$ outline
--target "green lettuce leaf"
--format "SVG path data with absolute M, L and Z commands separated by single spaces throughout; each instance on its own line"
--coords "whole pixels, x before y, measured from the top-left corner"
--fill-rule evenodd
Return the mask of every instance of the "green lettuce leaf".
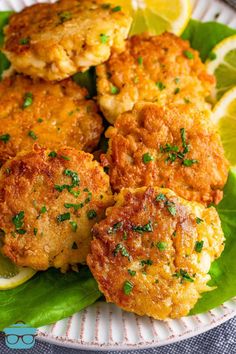
M 235 34 L 236 34 L 236 30 L 229 27 L 225 25 L 215 22 L 209 22 L 203 23 L 196 20 L 190 20 L 188 25 L 182 36 L 182 38 L 190 41 L 191 47 L 199 51 L 202 60 L 205 61 L 212 50 L 215 46 L 217 44 L 224 39 Z
M 49 324 L 71 315 L 94 303 L 101 296 L 96 283 L 87 267 L 83 267 L 79 273 L 74 272 L 70 272 L 63 274 L 59 271 L 55 269 L 50 269 L 47 271 L 37 273 L 32 279 L 18 287 L 7 291 L 0 291 L 0 330 L 19 321 L 23 321 L 29 325 L 37 328 L 43 325 Z
M 8 23 L 9 18 L 12 13 L 13 12 L 8 11 L 6 12 L 0 12 L 0 49 L 2 45 L 4 37 L 3 34 L 3 30 L 4 26 Z M 0 51 L 0 81 L 2 76 L 3 71 L 9 68 L 10 64 L 5 55 Z
M 213 263 L 210 270 L 211 280 L 209 285 L 217 288 L 213 291 L 204 293 L 202 297 L 190 314 L 196 314 L 204 312 L 214 308 L 233 297 L 236 296 L 236 223 L 236 167 L 230 171 L 230 172 L 227 184 L 224 190 L 224 197 L 220 204 L 217 207 L 218 212 L 220 217 L 226 241 L 225 244 L 225 248 L 220 258 Z

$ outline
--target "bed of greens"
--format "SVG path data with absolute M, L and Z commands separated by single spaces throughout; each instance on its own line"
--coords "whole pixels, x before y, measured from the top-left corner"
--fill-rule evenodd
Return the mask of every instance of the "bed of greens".
M 82 267 L 80 273 L 70 272 L 63 274 L 59 271 L 54 269 L 50 269 L 44 272 L 38 272 L 32 279 L 16 288 L 9 290 L 0 291 L 0 330 L 20 320 L 25 322 L 30 325 L 37 327 L 55 322 L 61 319 L 69 316 L 79 311 L 97 301 L 102 295 L 99 291 L 96 283 L 87 267 Z M 209 285 L 216 288 L 210 292 L 204 293 L 202 297 L 191 312 L 191 314 L 198 314 L 209 310 L 218 306 L 236 295 L 236 185 L 236 168 L 232 168 L 230 172 L 227 184 L 224 191 L 224 198 L 217 207 L 221 219 L 222 225 L 226 240 L 225 249 L 221 257 L 213 263 L 210 271 L 211 279 Z M 190 41 L 191 46 L 195 49 L 199 51 L 203 62 L 211 55 L 212 48 L 219 42 L 225 38 L 236 34 L 236 30 L 215 22 L 202 23 L 192 19 L 181 37 Z M 78 74 L 74 76 L 74 80 L 82 85 L 87 87 L 92 97 L 96 94 L 95 77 L 95 71 L 93 69 L 83 74 Z M 3 34 L 2 29 L 7 22 L 11 12 L 0 12 L 0 46 L 3 41 Z M 4 70 L 11 65 L 0 51 L 0 79 Z

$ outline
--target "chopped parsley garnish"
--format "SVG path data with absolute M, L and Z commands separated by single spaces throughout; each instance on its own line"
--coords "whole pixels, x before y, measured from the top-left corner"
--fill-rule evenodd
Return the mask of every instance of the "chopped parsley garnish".
M 72 19 L 72 15 L 71 12 L 67 11 L 63 11 L 65 12 L 60 12 L 58 15 L 60 19 L 60 23 L 63 24 L 63 23 Z
M 124 231 L 123 238 L 123 240 L 127 240 L 128 236 L 127 237 L 127 233 L 128 232 Z
M 36 228 L 34 228 L 34 232 L 33 230 L 35 237 L 37 235 L 38 231 L 38 229 Z
M 174 79 L 174 81 L 177 85 L 180 81 L 180 77 L 179 79 L 178 77 Z
M 75 172 L 67 169 L 62 173 L 66 176 L 71 177 L 72 181 L 71 185 L 66 184 L 62 185 L 55 185 L 54 187 L 57 191 L 61 192 L 66 189 L 68 192 L 77 197 L 78 196 L 80 192 L 78 191 L 73 191 L 72 189 L 77 186 L 79 186 L 80 181 L 78 176 L 77 172 Z
M 100 6 L 104 9 L 110 9 L 111 5 L 112 4 L 106 3 L 108 4 L 103 4 Z
M 76 243 L 77 242 L 73 242 L 72 247 L 72 249 L 75 249 L 73 250 L 78 249 L 78 247 Z
M 174 93 L 175 95 L 179 93 L 180 92 L 180 88 L 177 87 L 174 91 Z
M 135 276 L 136 275 L 136 271 L 129 269 L 128 268 L 128 272 L 131 276 Z
M 71 222 L 70 223 L 73 233 L 74 232 L 78 231 L 77 230 L 78 225 L 77 224 L 77 223 L 73 221 Z
M 176 237 L 177 232 L 175 230 L 173 233 L 173 237 Z
M 183 165 L 187 167 L 190 167 L 194 164 L 198 163 L 198 160 L 192 159 L 184 159 L 183 161 Z
M 100 34 L 100 40 L 102 44 L 106 44 L 108 40 L 108 36 L 104 34 Z
M 154 263 L 153 262 L 151 259 L 146 259 L 148 260 L 141 260 L 140 263 L 142 266 L 146 266 L 144 265 L 150 266 Z
M 26 45 L 30 43 L 30 38 L 28 37 L 24 38 L 22 38 L 19 40 L 19 44 L 22 45 Z
M 164 251 L 167 247 L 168 246 L 166 242 L 158 242 L 157 241 L 156 246 L 160 251 Z
M 65 214 L 61 214 L 57 216 L 57 221 L 59 222 L 63 222 L 67 220 L 71 220 L 70 219 L 71 216 L 70 213 L 63 213 Z
M 134 226 L 132 227 L 133 231 L 137 232 L 141 234 L 144 232 L 152 232 L 153 230 L 152 222 L 150 220 L 146 225 L 140 226 L 142 225 Z
M 38 118 L 37 122 L 40 123 L 44 122 L 43 121 L 43 119 L 42 118 Z
M 125 247 L 125 246 L 121 244 L 117 244 L 114 251 L 114 256 L 118 256 L 116 255 L 120 252 L 122 256 L 127 257 L 129 260 L 130 258 L 130 257 L 129 253 Z
M 190 59 L 194 59 L 194 55 L 191 51 L 185 50 L 183 53 L 186 58 Z
M 198 224 L 202 224 L 200 223 L 204 222 L 204 220 L 198 217 L 196 217 L 196 223 Z
M 25 109 L 31 106 L 33 102 L 33 94 L 31 92 L 27 92 L 27 94 L 26 92 L 23 99 L 23 103 L 22 108 Z
M 16 232 L 17 233 L 21 235 L 25 234 L 26 232 L 26 230 L 22 229 L 17 229 Z
M 96 211 L 92 209 L 88 211 L 87 214 L 88 219 L 90 219 L 90 220 L 95 218 L 97 215 Z
M 43 206 L 40 211 L 40 214 L 43 214 L 47 212 L 47 210 L 46 206 Z
M 124 285 L 123 286 L 123 290 L 126 295 L 129 295 L 132 291 L 134 286 L 132 282 L 128 281 L 125 281 Z
M 169 201 L 168 201 L 164 204 L 166 204 L 168 210 L 172 216 L 175 216 L 176 214 L 176 207 L 174 203 Z
M 0 135 L 0 141 L 4 142 L 6 144 L 10 139 L 10 135 L 8 134 L 2 134 L 4 135 Z
M 70 161 L 70 158 L 69 157 L 64 155 L 61 155 L 58 157 L 62 158 L 67 161 Z
M 172 275 L 178 278 L 182 278 L 180 279 L 190 282 L 194 282 L 194 279 L 191 277 L 190 276 L 187 272 L 188 271 L 186 271 L 182 269 L 179 270 L 181 271 L 174 273 L 176 274 Z
M 32 138 L 33 140 L 37 140 L 37 136 L 36 135 L 33 131 L 29 131 L 28 134 L 28 136 Z
M 66 203 L 65 202 L 64 207 L 68 209 L 70 208 L 74 208 L 75 211 L 77 211 L 82 208 L 83 208 L 84 204 L 83 203 L 75 204 L 70 203 Z
M 166 201 L 167 198 L 166 197 L 164 194 L 160 193 L 161 194 L 158 194 L 155 200 L 158 201 Z
M 194 248 L 197 253 L 201 253 L 204 243 L 203 239 L 202 241 L 196 241 L 195 246 L 195 248 Z
M 184 100 L 185 103 L 188 104 L 190 103 L 190 100 L 189 99 L 185 97 Z
M 112 7 L 112 12 L 118 12 L 122 10 L 122 7 L 121 6 L 117 6 L 113 8 Z
M 140 56 L 140 58 L 139 56 L 137 60 L 139 65 L 142 65 L 143 63 L 143 57 Z
M 146 153 L 142 156 L 142 160 L 144 164 L 148 164 L 150 162 L 154 160 L 154 158 L 151 154 L 150 156 L 150 153 Z
M 57 153 L 54 151 L 52 151 L 47 155 L 52 158 L 56 158 L 57 157 Z
M 107 233 L 110 234 L 116 233 L 118 230 L 122 228 L 123 224 L 122 222 L 119 222 L 113 225 L 113 226 L 108 229 Z
M 115 95 L 119 93 L 120 92 L 119 88 L 115 87 L 117 86 L 112 85 L 110 91 L 111 89 L 111 94 Z
M 211 52 L 208 57 L 211 61 L 215 60 L 217 57 L 216 53 L 212 52 Z
M 24 215 L 25 217 L 24 211 L 20 211 L 19 213 L 15 215 L 12 219 L 13 224 L 14 224 L 16 229 L 20 229 L 23 225 L 24 221 L 23 222 L 24 218 Z
M 162 82 L 156 82 L 156 86 L 158 87 L 160 91 L 164 90 L 166 87 Z

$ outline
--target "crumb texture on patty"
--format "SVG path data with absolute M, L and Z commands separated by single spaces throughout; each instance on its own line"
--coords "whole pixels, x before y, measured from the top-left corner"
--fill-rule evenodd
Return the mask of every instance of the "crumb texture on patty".
M 101 157 L 103 165 L 108 167 L 112 187 L 115 191 L 119 191 L 123 188 L 135 188 L 145 186 L 155 186 L 169 188 L 185 199 L 200 202 L 206 205 L 213 203 L 217 204 L 223 197 L 223 188 L 227 180 L 228 172 L 228 163 L 224 156 L 224 152 L 220 138 L 210 118 L 210 111 L 199 111 L 194 104 L 176 105 L 162 107 L 153 103 L 138 103 L 132 111 L 120 115 L 113 127 L 108 128 L 106 135 L 110 139 L 107 153 Z
M 97 113 L 98 109 L 95 103 L 91 100 L 86 99 L 87 94 L 87 90 L 80 87 L 70 79 L 65 80 L 59 83 L 48 83 L 38 79 L 34 81 L 27 77 L 20 75 L 14 75 L 4 80 L 0 83 L 0 164 L 8 159 L 13 157 L 22 150 L 31 149 L 35 142 L 50 149 L 56 149 L 62 146 L 69 146 L 90 152 L 95 149 L 100 139 L 103 130 L 102 117 Z
M 113 52 L 111 56 L 107 62 L 97 67 L 97 74 L 98 100 L 102 110 L 107 120 L 112 124 L 121 113 L 131 110 L 138 101 L 158 102 L 162 105 L 167 105 L 172 102 L 176 104 L 183 104 L 189 101 L 193 102 L 200 107 L 206 106 L 206 99 L 215 85 L 215 78 L 211 75 L 207 74 L 205 66 L 201 61 L 199 53 L 191 48 L 188 42 L 181 39 L 173 34 L 167 32 L 158 36 L 151 36 L 144 34 L 131 37 L 127 40 L 125 50 L 121 53 Z
M 3 50 L 15 69 L 19 72 L 25 73 L 33 77 L 39 77 L 48 80 L 62 80 L 74 74 L 78 71 L 83 71 L 87 69 L 91 66 L 95 66 L 102 63 L 108 59 L 112 49 L 116 51 L 120 51 L 124 49 L 124 41 L 128 35 L 132 20 L 128 15 L 124 13 L 120 7 L 110 6 L 104 1 L 96 0 L 62 0 L 52 4 L 39 4 L 27 7 L 20 13 L 12 15 L 9 24 L 5 30 L 5 44 Z
M 35 145 L 34 150 L 25 154 L 20 154 L 15 158 L 4 165 L 0 171 L 0 226 L 2 238 L 2 246 L 1 251 L 17 265 L 30 267 L 37 270 L 45 270 L 50 267 L 60 268 L 64 271 L 78 263 L 85 263 L 90 246 L 92 226 L 104 216 L 106 208 L 112 205 L 113 199 L 109 183 L 109 178 L 98 163 L 93 160 L 93 156 L 87 153 L 70 148 L 62 148 L 52 152 Z
M 188 314 L 194 306 L 202 293 L 211 289 L 206 285 L 210 278 L 208 273 L 212 261 L 219 257 L 224 247 L 224 237 L 221 227 L 220 220 L 215 208 L 205 208 L 201 204 L 186 201 L 167 189 L 145 187 L 138 189 L 123 189 L 116 197 L 116 204 L 107 210 L 105 219 L 93 227 L 93 239 L 87 261 L 92 272 L 108 302 L 113 302 L 125 310 L 140 315 L 147 315 L 160 320 L 171 318 L 179 318 Z

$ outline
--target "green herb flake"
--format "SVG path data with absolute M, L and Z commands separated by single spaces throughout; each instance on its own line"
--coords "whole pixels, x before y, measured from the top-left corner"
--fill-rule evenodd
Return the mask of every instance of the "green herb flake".
M 204 222 L 204 220 L 198 217 L 196 217 L 196 223 L 198 224 L 202 224 L 200 223 Z
M 139 56 L 137 60 L 139 65 L 141 65 L 139 66 L 143 65 L 143 57 Z
M 29 107 L 33 104 L 33 94 L 31 92 L 27 92 L 27 94 L 26 92 L 23 99 L 23 103 L 22 108 L 25 109 Z
M 155 201 L 159 202 L 162 201 L 166 201 L 167 198 L 166 197 L 164 194 L 160 193 L 160 195 L 159 193 L 155 199 Z
M 111 94 L 115 95 L 119 93 L 120 92 L 119 88 L 115 87 L 117 86 L 112 85 L 110 90 L 111 92 Z
M 186 49 L 183 53 L 186 58 L 190 59 L 194 59 L 194 55 L 191 51 L 187 50 Z
M 11 138 L 9 134 L 2 134 L 4 135 L 0 135 L 0 141 L 4 142 L 6 144 L 10 139 Z
M 52 158 L 56 158 L 57 157 L 57 153 L 54 151 L 52 151 L 47 155 Z
M 166 204 L 168 210 L 172 216 L 176 216 L 176 212 L 177 213 L 175 204 L 173 202 L 167 201 Z
M 70 208 L 74 208 L 75 211 L 79 211 L 78 210 L 83 208 L 84 206 L 84 204 L 82 203 L 76 204 L 70 203 L 66 203 L 65 202 L 64 207 L 68 209 Z
M 154 158 L 151 154 L 150 156 L 150 153 L 146 153 L 142 156 L 142 160 L 144 164 L 148 164 L 150 162 L 154 160 Z
M 123 236 L 123 240 L 127 240 L 128 236 L 127 237 L 127 233 L 128 232 L 124 231 Z
M 72 247 L 72 249 L 77 250 L 78 248 L 77 244 L 75 243 L 77 242 L 73 242 Z
M 159 89 L 161 91 L 165 89 L 167 87 L 161 82 L 157 82 L 156 85 Z
M 17 233 L 21 235 L 24 235 L 26 232 L 26 230 L 22 229 L 17 229 L 16 232 Z
M 60 23 L 63 24 L 63 23 L 68 21 L 72 19 L 72 15 L 71 12 L 67 11 L 62 11 L 64 12 L 60 12 L 58 15 L 60 19 Z
M 26 45 L 30 43 L 30 38 L 28 37 L 24 38 L 22 38 L 19 40 L 19 44 L 22 45 Z
M 23 222 L 25 214 L 24 211 L 20 211 L 19 213 L 15 215 L 12 219 L 12 221 L 16 229 L 20 229 L 23 225 Z
M 184 100 L 185 103 L 188 104 L 191 102 L 188 98 L 185 97 Z
M 157 242 L 156 247 L 161 251 L 167 250 L 166 249 L 168 245 L 166 242 Z
M 195 246 L 195 248 L 194 248 L 197 253 L 201 253 L 204 243 L 203 239 L 202 241 L 196 241 Z
M 108 229 L 107 233 L 110 234 L 116 233 L 116 232 L 122 228 L 123 224 L 123 222 L 119 222 L 113 225 L 113 226 Z
M 32 138 L 33 140 L 37 140 L 37 136 L 36 135 L 33 131 L 29 131 L 28 134 L 28 136 Z
M 142 266 L 146 266 L 145 265 L 149 266 L 153 265 L 153 261 L 150 259 L 146 259 L 148 260 L 141 260 L 140 263 Z
M 112 4 L 106 3 L 104 4 L 103 5 L 102 3 L 101 8 L 106 9 L 110 9 L 111 5 Z
M 191 167 L 193 164 L 197 164 L 198 162 L 198 160 L 192 159 L 184 159 L 183 161 L 183 165 L 187 167 Z
M 150 220 L 146 225 L 140 226 L 142 225 L 134 226 L 132 227 L 133 231 L 137 232 L 141 234 L 145 232 L 153 232 L 153 228 L 152 223 Z
M 100 41 L 102 44 L 106 44 L 108 41 L 109 36 L 108 38 L 108 36 L 104 34 L 100 34 Z
M 128 270 L 129 275 L 134 276 L 136 275 L 136 271 L 129 269 Z
M 174 79 L 174 81 L 177 85 L 180 81 L 180 77 L 179 79 L 178 77 Z
M 64 155 L 60 155 L 59 157 L 67 161 L 70 161 L 70 158 L 69 157 Z
M 134 286 L 132 282 L 128 281 L 125 281 L 123 286 L 123 290 L 126 295 L 129 295 L 132 291 Z
M 175 277 L 183 279 L 181 280 L 183 281 L 194 282 L 194 279 L 187 273 L 188 272 L 182 269 L 179 270 L 181 271 L 175 273 L 175 274 L 172 275 Z
M 73 232 L 76 232 L 77 230 L 78 225 L 77 224 L 75 221 L 71 221 L 70 224 Z
M 71 216 L 70 213 L 63 213 L 65 214 L 61 214 L 57 216 L 57 221 L 59 222 L 63 222 L 67 220 L 71 220 L 70 219 Z
M 179 93 L 180 92 L 180 88 L 176 88 L 174 91 L 174 93 L 175 95 Z
M 33 232 L 35 236 L 37 235 L 38 231 L 38 229 L 36 228 L 34 228 Z
M 120 252 L 122 256 L 127 257 L 129 260 L 130 258 L 130 257 L 129 253 L 125 247 L 125 246 L 121 244 L 117 244 L 113 253 L 114 253 L 114 256 L 117 256 L 119 252 Z
M 43 121 L 43 119 L 42 118 L 38 118 L 37 121 L 38 123 L 42 123 Z
M 88 211 L 87 214 L 88 219 L 91 220 L 95 218 L 96 218 L 97 214 L 95 210 L 92 209 Z
M 117 6 L 113 8 L 112 7 L 112 12 L 118 12 L 122 10 L 122 7 L 121 6 Z

